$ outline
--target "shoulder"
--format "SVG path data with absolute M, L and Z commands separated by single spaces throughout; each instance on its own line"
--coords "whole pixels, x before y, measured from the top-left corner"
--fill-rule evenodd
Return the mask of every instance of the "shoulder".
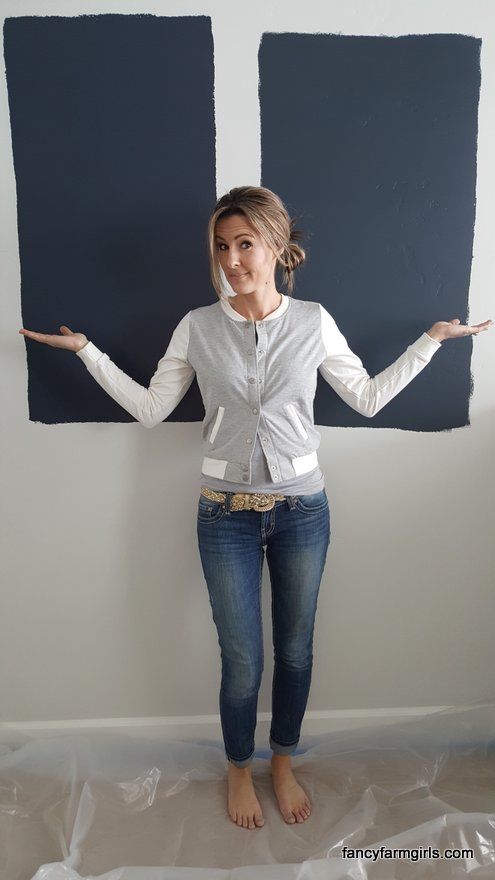
M 324 307 L 318 302 L 314 301 L 297 299 L 290 297 L 292 308 L 298 309 L 301 312 L 308 311 L 306 312 L 317 311 Z
M 187 313 L 192 321 L 197 321 L 208 320 L 209 318 L 216 317 L 221 309 L 221 302 L 218 300 L 211 304 L 194 308 Z
M 291 311 L 294 318 L 301 320 L 312 318 L 317 321 L 321 321 L 324 315 L 328 315 L 328 313 L 321 303 L 314 301 L 293 299 L 291 296 Z
M 189 311 L 191 315 L 201 314 L 205 313 L 206 314 L 210 314 L 214 310 L 218 310 L 218 308 L 221 308 L 221 304 L 219 300 L 218 300 L 210 304 L 198 307 Z

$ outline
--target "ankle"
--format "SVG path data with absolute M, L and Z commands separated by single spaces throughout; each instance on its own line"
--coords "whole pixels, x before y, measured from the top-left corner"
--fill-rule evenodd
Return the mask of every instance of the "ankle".
M 291 767 L 291 755 L 280 755 L 273 753 L 271 759 L 271 766 L 277 768 L 286 769 Z
M 228 769 L 233 775 L 251 777 L 251 769 L 252 769 L 250 764 L 242 768 L 238 767 L 229 761 L 228 764 Z

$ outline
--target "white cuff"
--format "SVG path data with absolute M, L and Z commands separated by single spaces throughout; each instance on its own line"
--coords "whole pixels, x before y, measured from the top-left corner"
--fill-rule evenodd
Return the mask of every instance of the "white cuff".
M 437 340 L 432 337 L 425 331 L 425 332 L 423 335 L 427 337 L 430 341 L 431 340 L 436 343 L 437 346 L 441 346 L 442 343 L 438 340 Z
M 410 347 L 421 357 L 426 360 L 430 360 L 434 353 L 441 347 L 441 343 L 429 336 L 427 332 L 424 332 Z
M 86 345 L 75 353 L 86 363 L 97 361 L 104 353 L 97 348 L 90 340 L 85 344 Z

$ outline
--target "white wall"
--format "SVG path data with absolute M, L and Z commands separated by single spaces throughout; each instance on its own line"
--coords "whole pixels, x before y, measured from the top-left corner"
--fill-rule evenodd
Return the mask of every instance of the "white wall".
M 0 153 L 2 336 L 2 579 L 0 629 L 0 718 L 10 722 L 218 714 L 219 650 L 196 544 L 196 513 L 200 459 L 200 423 L 163 423 L 150 432 L 137 423 L 42 425 L 28 420 L 26 346 L 21 334 L 20 287 L 15 185 L 4 73 L 0 87 L 2 146 Z M 493 572 L 494 522 L 494 418 L 495 332 L 494 328 L 473 341 L 474 390 L 469 427 L 431 434 L 388 429 L 323 427 L 319 455 L 331 508 L 332 538 L 319 603 L 314 644 L 315 664 L 308 710 L 365 709 L 459 704 L 493 697 L 495 590 Z M 160 15 L 211 14 L 215 44 L 218 194 L 235 185 L 260 182 L 257 50 L 263 31 L 341 32 L 347 34 L 463 33 L 482 38 L 482 85 L 479 122 L 476 223 L 470 295 L 470 323 L 495 317 L 493 293 L 493 249 L 495 66 L 495 20 L 490 2 L 315 2 L 251 0 L 246 4 L 222 2 L 95 2 L 3 0 L 2 16 L 149 12 Z M 264 583 L 265 670 L 258 710 L 270 711 L 272 660 L 269 579 L 265 564 Z M 61 370 L 73 354 L 52 349 Z M 205 277 L 205 304 L 215 300 Z

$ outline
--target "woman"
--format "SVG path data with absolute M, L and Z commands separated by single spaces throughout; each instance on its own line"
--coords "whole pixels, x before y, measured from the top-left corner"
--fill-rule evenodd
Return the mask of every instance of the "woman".
M 439 321 L 407 348 L 397 361 L 371 379 L 330 315 L 319 303 L 293 299 L 293 272 L 306 258 L 282 200 L 267 188 L 246 186 L 233 189 L 217 202 L 208 227 L 210 271 L 219 302 L 189 311 L 179 323 L 147 389 L 132 380 L 82 334 L 61 325 L 61 336 L 19 330 L 33 340 L 76 352 L 102 387 L 143 425 L 153 427 L 169 415 L 187 391 L 196 374 L 204 404 L 202 477 L 197 514 L 198 546 L 221 651 L 222 667 L 220 711 L 228 771 L 228 811 L 232 821 L 244 828 L 262 827 L 264 820 L 251 777 L 258 693 L 263 666 L 260 590 L 265 547 L 271 582 L 274 665 L 270 738 L 272 781 L 282 816 L 287 823 L 304 822 L 312 811 L 309 798 L 292 774 L 291 757 L 297 747 L 311 682 L 313 632 L 318 593 L 330 538 L 329 505 L 316 453 L 321 438 L 313 423 L 313 404 L 318 370 L 342 398 L 357 411 L 372 417 L 425 367 L 444 339 L 476 334 L 494 322 L 464 327 L 459 320 Z M 288 294 L 276 290 L 275 269 L 281 267 Z

